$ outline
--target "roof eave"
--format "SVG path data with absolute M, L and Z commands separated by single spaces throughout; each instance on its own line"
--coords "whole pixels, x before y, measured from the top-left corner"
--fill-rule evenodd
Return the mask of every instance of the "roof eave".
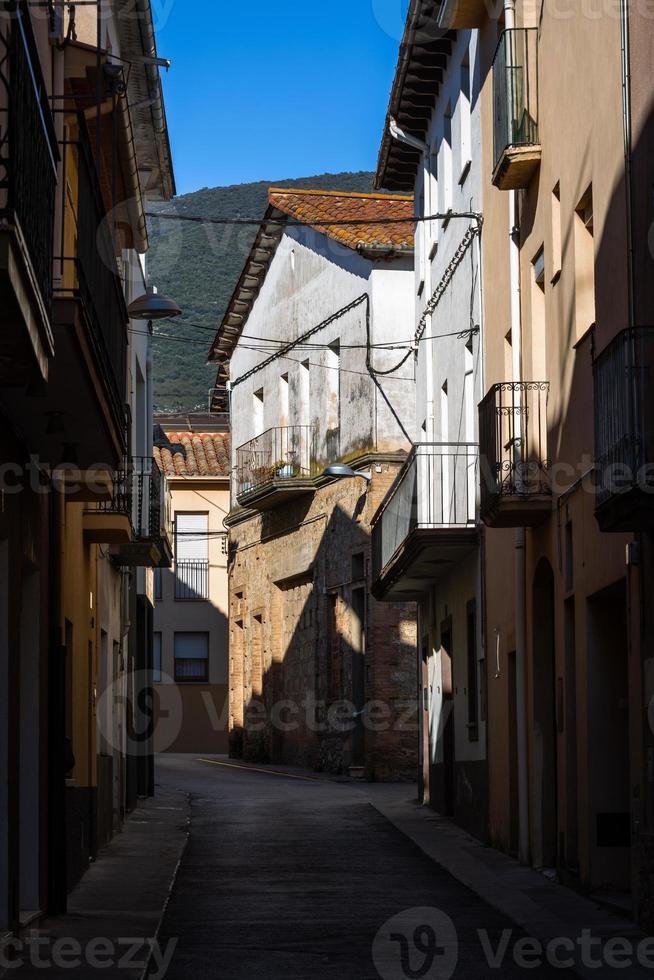
M 444 68 L 455 34 L 439 26 L 438 16 L 442 0 L 411 0 L 391 92 L 375 177 L 375 187 L 404 192 L 413 191 L 421 156 L 418 150 L 392 139 L 389 129 L 390 118 L 396 119 L 404 130 L 423 142 L 436 101 Z

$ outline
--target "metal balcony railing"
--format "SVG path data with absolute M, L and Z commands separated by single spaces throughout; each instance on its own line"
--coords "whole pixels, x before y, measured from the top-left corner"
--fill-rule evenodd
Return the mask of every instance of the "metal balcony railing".
M 316 434 L 314 426 L 288 426 L 271 428 L 236 450 L 237 497 L 239 497 L 278 481 L 291 481 L 299 479 L 310 479 L 319 475 L 316 457 Z
M 68 144 L 66 168 L 74 171 L 77 178 L 77 198 L 75 208 L 65 207 L 66 220 L 75 222 L 68 236 L 76 241 L 76 255 L 62 256 L 60 260 L 65 270 L 65 279 L 75 284 L 72 291 L 81 301 L 93 348 L 106 384 L 115 417 L 122 424 L 124 420 L 127 395 L 127 377 L 128 317 L 122 282 L 118 270 L 110 222 L 107 217 L 86 126 L 81 114 L 79 118 L 80 136 L 77 142 Z M 63 186 L 61 194 L 68 194 L 67 185 Z M 63 287 L 61 292 L 70 293 L 72 289 Z M 67 173 L 65 185 L 73 178 Z
M 209 598 L 209 562 L 205 560 L 184 560 L 175 562 L 175 600 L 182 601 L 205 600 Z
M 372 533 L 374 574 L 377 578 L 410 535 L 417 530 L 475 528 L 479 457 L 478 445 L 470 443 L 423 443 L 415 446 L 376 517 Z
M 547 407 L 550 387 L 549 382 L 506 382 L 494 385 L 479 406 L 480 455 L 481 469 L 481 508 L 483 514 L 502 497 L 526 497 L 536 495 L 548 495 L 551 491 L 549 477 L 550 466 L 547 453 Z
M 540 141 L 538 123 L 538 32 L 536 28 L 517 28 L 504 31 L 498 45 L 493 64 L 494 140 L 494 166 L 496 167 L 505 151 L 510 147 L 538 145 Z
M 654 494 L 654 327 L 647 326 L 624 329 L 597 357 L 594 364 L 594 405 L 596 489 L 596 502 L 599 507 L 611 498 L 635 488 Z
M 28 3 L 18 3 L 11 16 L 5 14 L 0 25 L 0 220 L 18 228 L 27 250 L 44 306 L 49 313 L 52 294 L 52 269 L 57 168 L 59 156 L 52 117 L 35 41 L 32 33 Z
M 113 489 L 111 499 L 100 504 L 100 509 L 106 512 L 124 514 L 130 518 L 135 541 L 153 540 L 171 537 L 171 528 L 168 498 L 164 480 L 155 460 L 149 457 L 133 457 L 126 460 L 124 466 L 113 474 Z

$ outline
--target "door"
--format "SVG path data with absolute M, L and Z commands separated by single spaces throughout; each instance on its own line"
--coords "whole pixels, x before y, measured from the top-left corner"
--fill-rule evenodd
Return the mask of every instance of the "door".
M 450 617 L 441 626 L 441 648 L 442 694 L 443 702 L 442 711 L 443 780 L 443 812 L 445 816 L 453 817 L 455 812 L 455 733 L 453 687 L 453 648 L 452 621 Z
M 357 588 L 352 590 L 352 700 L 356 712 L 355 726 L 352 737 L 352 765 L 356 767 L 364 765 L 365 747 L 365 732 L 363 720 L 363 714 L 365 703 L 365 676 L 364 672 L 365 654 L 366 596 L 365 588 Z
M 533 718 L 532 799 L 532 854 L 534 866 L 552 868 L 557 866 L 558 836 L 557 722 L 556 717 L 555 610 L 554 587 L 554 575 L 548 561 L 543 558 L 537 567 L 533 584 L 532 642 L 533 646 Z

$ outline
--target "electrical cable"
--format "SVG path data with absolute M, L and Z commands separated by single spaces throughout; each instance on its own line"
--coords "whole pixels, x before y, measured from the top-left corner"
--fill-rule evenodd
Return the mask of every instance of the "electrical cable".
M 322 219 L 310 220 L 268 217 L 256 218 L 212 218 L 192 215 L 146 212 L 145 216 L 152 219 L 176 220 L 199 224 L 206 224 L 248 226 L 278 225 L 292 227 L 339 227 L 362 226 L 388 226 L 402 224 L 412 224 L 460 218 L 468 220 L 475 220 L 481 225 L 483 218 L 482 214 L 477 212 L 455 212 L 437 213 L 433 215 L 391 218 L 351 219 Z M 292 194 L 294 190 L 290 189 L 287 193 Z

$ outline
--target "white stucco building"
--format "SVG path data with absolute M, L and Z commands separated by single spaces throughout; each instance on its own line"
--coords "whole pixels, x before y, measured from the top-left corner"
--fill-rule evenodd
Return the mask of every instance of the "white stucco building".
M 478 513 L 478 405 L 483 392 L 480 238 L 481 187 L 480 74 L 476 32 L 439 33 L 425 9 L 422 17 L 409 19 L 391 97 L 388 122 L 380 154 L 377 183 L 394 191 L 415 191 L 416 214 L 422 218 L 437 214 L 444 217 L 418 223 L 411 326 L 417 346 L 415 396 L 416 443 L 405 470 L 375 518 L 372 543 L 379 560 L 375 570 L 374 595 L 385 600 L 417 599 L 419 606 L 419 668 L 422 674 L 423 704 L 421 737 L 423 797 L 482 837 L 486 827 L 479 803 L 485 799 L 486 753 L 481 654 L 481 555 Z M 416 107 L 416 89 L 423 93 Z

